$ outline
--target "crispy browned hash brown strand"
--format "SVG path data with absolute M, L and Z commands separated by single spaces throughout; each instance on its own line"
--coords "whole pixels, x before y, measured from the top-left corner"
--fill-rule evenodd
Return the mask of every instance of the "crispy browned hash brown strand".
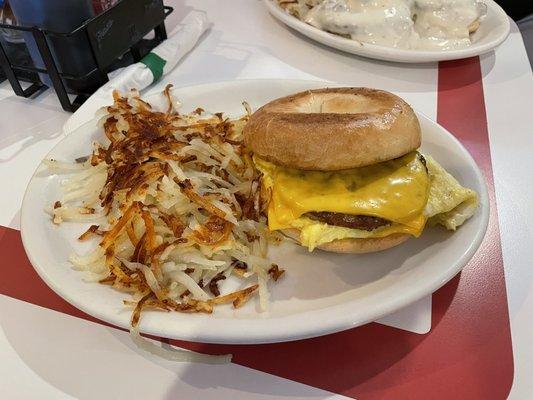
M 91 224 L 77 240 L 94 242 L 94 250 L 88 254 L 71 256 L 70 260 L 76 269 L 86 271 L 88 278 L 133 296 L 124 303 L 133 307 L 132 326 L 137 326 L 142 309 L 154 309 L 168 311 L 212 313 L 215 305 L 231 303 L 237 309 L 258 293 L 262 308 L 268 305 L 268 281 L 275 281 L 282 276 L 283 270 L 266 259 L 268 243 L 280 241 L 279 237 L 268 233 L 264 215 L 265 203 L 257 171 L 243 144 L 242 129 L 249 116 L 249 111 L 241 118 L 229 119 L 221 113 L 207 114 L 200 107 L 190 114 L 181 114 L 174 108 L 169 85 L 164 91 L 169 107 L 163 112 L 155 110 L 134 91 L 124 96 L 114 92 L 114 104 L 102 110 L 99 123 L 105 134 L 105 142 L 94 142 L 91 155 L 74 160 L 46 160 L 50 173 L 63 174 L 62 194 L 49 210 L 56 225 L 72 221 Z M 231 291 L 222 289 L 231 276 L 237 277 L 241 287 Z

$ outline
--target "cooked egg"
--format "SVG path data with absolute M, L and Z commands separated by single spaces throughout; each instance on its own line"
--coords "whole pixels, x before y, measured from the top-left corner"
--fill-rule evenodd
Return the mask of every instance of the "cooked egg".
M 430 156 L 425 156 L 431 181 L 428 201 L 424 213 L 429 220 L 430 225 L 440 224 L 450 230 L 455 230 L 473 215 L 478 206 L 479 202 L 477 193 L 471 189 L 461 186 L 458 181 L 441 166 Z

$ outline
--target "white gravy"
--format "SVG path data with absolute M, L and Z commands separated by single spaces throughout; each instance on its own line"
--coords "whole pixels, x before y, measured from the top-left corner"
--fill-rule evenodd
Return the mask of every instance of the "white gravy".
M 470 33 L 486 12 L 486 5 L 478 0 L 333 0 L 313 1 L 314 7 L 309 9 L 304 3 L 310 4 L 309 0 L 301 0 L 301 16 L 304 21 L 320 29 L 347 36 L 358 41 L 384 46 L 408 49 L 441 50 L 457 49 L 467 47 L 471 44 Z

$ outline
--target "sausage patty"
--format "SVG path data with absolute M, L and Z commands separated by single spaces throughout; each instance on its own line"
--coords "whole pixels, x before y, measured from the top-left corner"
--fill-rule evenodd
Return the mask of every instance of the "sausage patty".
M 369 231 L 371 231 L 382 226 L 386 226 L 391 224 L 391 222 L 385 219 L 377 217 L 361 215 L 354 215 L 331 212 L 310 212 L 303 215 L 311 219 L 316 220 L 331 225 L 339 226 L 354 229 Z

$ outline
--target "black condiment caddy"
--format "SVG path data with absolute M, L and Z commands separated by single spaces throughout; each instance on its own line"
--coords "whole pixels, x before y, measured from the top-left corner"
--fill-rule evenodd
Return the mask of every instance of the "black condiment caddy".
M 19 61 L 24 57 L 13 57 L 13 53 L 5 50 L 6 43 L 0 42 L 0 64 L 15 93 L 19 96 L 32 97 L 46 87 L 36 73 L 47 74 L 64 110 L 73 112 L 99 87 L 108 81 L 107 72 L 140 61 L 151 49 L 167 38 L 164 20 L 173 11 L 172 7 L 164 6 L 162 0 L 123 0 L 100 14 L 86 21 L 80 26 L 70 32 L 55 32 L 36 27 L 0 24 L 0 28 L 17 30 L 31 33 L 43 62 L 45 68 L 39 68 L 31 63 Z M 64 72 L 58 58 L 64 59 L 67 55 L 58 51 L 64 42 L 64 48 L 72 47 L 73 39 L 86 41 L 91 60 L 95 66 L 82 75 Z M 151 30 L 155 31 L 153 39 L 143 39 Z M 31 85 L 24 90 L 20 81 L 30 81 Z M 69 93 L 75 95 L 74 101 L 70 100 Z

